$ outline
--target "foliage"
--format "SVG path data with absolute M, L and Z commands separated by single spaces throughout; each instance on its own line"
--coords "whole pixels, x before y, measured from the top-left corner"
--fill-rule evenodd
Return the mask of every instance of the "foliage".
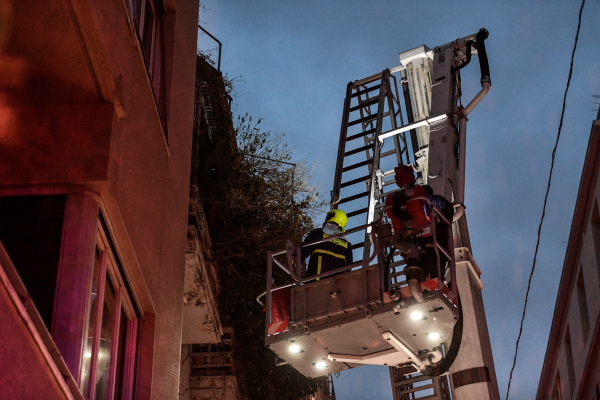
M 222 78 L 225 91 L 233 100 L 244 95 L 237 92 L 236 84 L 241 82 L 245 83 L 241 75 L 235 76 L 231 79 L 226 72 Z M 202 60 L 207 63 L 214 68 L 216 68 L 217 64 L 214 60 L 214 54 L 216 51 L 218 55 L 218 46 L 207 50 L 203 50 L 197 47 L 197 56 Z
M 198 48 L 197 51 L 197 56 L 209 64 L 213 67 L 216 68 L 216 63 L 213 58 L 213 54 L 215 50 L 215 49 L 204 50 Z M 216 47 L 216 51 L 217 49 L 218 51 L 218 47 Z
M 235 360 L 239 362 L 238 375 L 242 389 L 248 399 L 297 399 L 316 390 L 319 380 L 308 379 L 289 366 L 276 367 L 276 355 L 264 346 L 264 314 L 254 298 L 266 288 L 266 252 L 284 248 L 287 238 L 297 244 L 313 227 L 313 218 L 322 211 L 323 205 L 315 186 L 310 183 L 311 168 L 307 168 L 305 161 L 291 165 L 292 151 L 285 142 L 285 135 L 261 131 L 259 127 L 261 120 L 255 123 L 247 115 L 239 118 L 234 126 L 220 120 L 218 132 L 212 135 L 212 140 L 199 145 L 196 177 L 201 200 L 206 212 L 213 245 L 214 256 L 219 266 L 221 293 L 220 299 L 221 317 L 225 324 L 233 327 L 236 337 Z M 275 278 L 280 283 L 286 278 L 280 275 Z

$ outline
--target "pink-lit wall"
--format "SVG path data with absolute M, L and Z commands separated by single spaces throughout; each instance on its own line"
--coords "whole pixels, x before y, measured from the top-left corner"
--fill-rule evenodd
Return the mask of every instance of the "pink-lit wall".
M 55 0 L 42 2 L 33 0 L 0 0 L 3 27 L 0 31 L 0 195 L 70 192 L 74 186 L 82 186 L 99 194 L 99 203 L 108 220 L 118 252 L 140 308 L 154 320 L 151 380 L 144 389 L 154 399 L 176 398 L 178 391 L 179 364 L 192 127 L 198 0 L 168 0 L 164 23 L 164 42 L 167 115 L 162 116 L 168 136 L 167 142 L 150 80 L 128 10 L 129 0 Z

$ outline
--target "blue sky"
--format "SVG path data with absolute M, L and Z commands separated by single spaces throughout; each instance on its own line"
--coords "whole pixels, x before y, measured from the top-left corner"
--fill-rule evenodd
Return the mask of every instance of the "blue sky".
M 241 75 L 235 107 L 236 112 L 263 119 L 263 129 L 285 133 L 291 145 L 296 147 L 294 158 L 317 163 L 312 177 L 326 195 L 332 187 L 343 102 L 347 83 L 399 65 L 398 53 L 425 44 L 432 48 L 486 28 L 491 32 L 486 44 L 493 83 L 489 94 L 469 116 L 466 169 L 466 203 L 473 253 L 483 272 L 483 293 L 500 393 L 504 399 L 535 245 L 537 231 L 559 119 L 580 6 L 580 1 L 308 1 L 298 2 L 266 1 L 202 0 L 207 9 L 200 13 L 200 23 L 223 43 L 221 69 L 231 77 Z M 588 0 L 583 12 L 582 25 L 553 180 L 520 350 L 511 390 L 511 399 L 534 399 L 545 352 L 570 226 L 591 124 L 597 113 L 592 94 L 600 95 L 600 1 Z M 387 367 L 363 367 L 342 373 L 335 381 L 337 400 L 392 399 Z M 461 70 L 465 104 L 480 89 L 477 62 Z M 205 50 L 215 46 L 206 35 L 199 35 L 199 47 Z

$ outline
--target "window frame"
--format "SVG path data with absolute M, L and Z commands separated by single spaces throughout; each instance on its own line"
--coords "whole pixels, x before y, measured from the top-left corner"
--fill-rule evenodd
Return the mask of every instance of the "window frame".
M 123 362 L 123 376 L 127 375 L 127 381 L 123 381 L 122 385 L 128 396 L 123 398 L 128 400 L 134 398 L 149 398 L 151 394 L 151 383 L 153 368 L 154 341 L 156 318 L 150 295 L 145 285 L 136 284 L 120 246 L 116 238 L 113 222 L 108 218 L 108 211 L 99 193 L 83 186 L 68 184 L 44 184 L 33 187 L 27 186 L 0 188 L 0 197 L 23 196 L 44 196 L 65 195 L 66 199 L 61 240 L 59 262 L 52 327 L 48 328 L 41 319 L 35 305 L 31 300 L 27 302 L 28 313 L 34 316 L 34 322 L 44 341 L 46 347 L 60 371 L 64 368 L 62 377 L 77 399 L 81 393 L 81 379 L 85 347 L 88 336 L 88 324 L 91 311 L 90 293 L 92 284 L 94 255 L 99 230 L 101 227 L 106 243 L 110 245 L 112 259 L 115 263 L 119 284 L 126 288 L 130 297 L 125 303 L 136 314 L 136 321 L 127 332 L 125 351 L 135 356 Z M 17 279 L 25 294 L 27 290 L 15 271 Z
M 134 303 L 133 298 L 119 269 L 120 264 L 112 249 L 110 238 L 99 218 L 96 233 L 96 242 L 95 246 L 100 256 L 98 290 L 96 300 L 95 315 L 90 314 L 89 318 L 94 320 L 94 330 L 91 336 L 89 331 L 85 337 L 92 337 L 91 356 L 88 382 L 94 382 L 93 386 L 88 383 L 85 395 L 88 400 L 95 400 L 97 385 L 98 363 L 104 307 L 104 296 L 107 284 L 110 284 L 114 292 L 114 302 L 112 310 L 110 356 L 109 364 L 107 369 L 108 375 L 106 399 L 133 399 L 137 356 L 140 332 L 140 314 L 139 309 Z M 121 324 L 125 324 L 124 341 L 122 350 L 119 336 Z M 119 351 L 122 351 L 120 377 L 116 376 Z M 118 388 L 115 382 L 121 382 L 121 391 L 117 394 Z M 122 313 L 125 317 L 125 322 L 121 318 Z M 86 383 L 81 381 L 82 389 Z M 91 308 L 91 302 L 87 308 Z

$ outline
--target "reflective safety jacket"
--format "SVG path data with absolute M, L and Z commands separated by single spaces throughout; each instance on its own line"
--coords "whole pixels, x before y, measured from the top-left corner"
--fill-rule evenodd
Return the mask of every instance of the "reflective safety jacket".
M 313 276 L 352 264 L 353 260 L 351 245 L 349 241 L 343 238 L 337 238 L 330 241 L 316 244 L 308 247 L 303 247 L 301 251 L 301 261 L 303 262 L 310 256 L 309 264 L 307 268 L 307 276 Z M 308 243 L 330 236 L 324 233 L 321 227 L 312 231 L 305 239 L 303 243 Z

